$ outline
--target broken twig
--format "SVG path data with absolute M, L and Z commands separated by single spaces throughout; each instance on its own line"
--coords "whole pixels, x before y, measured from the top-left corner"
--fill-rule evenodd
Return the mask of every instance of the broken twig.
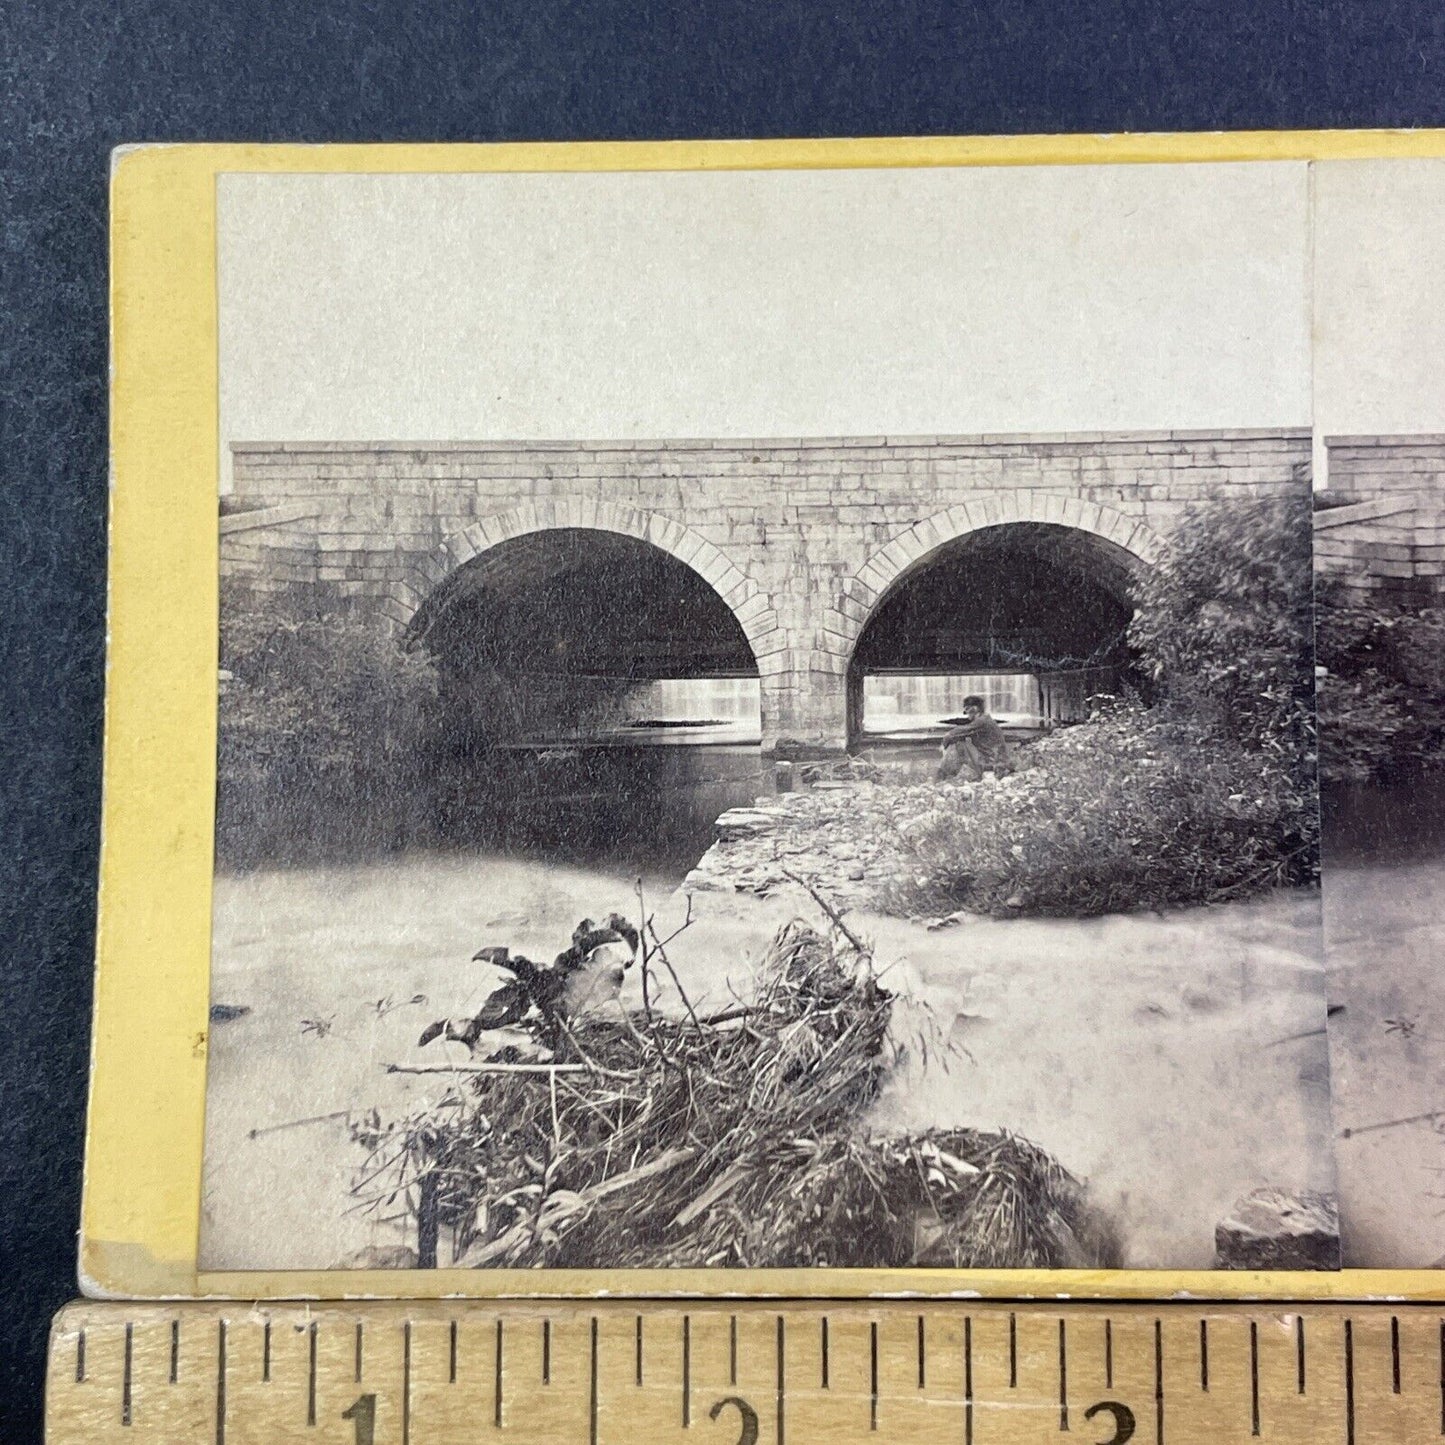
M 518 1063 L 491 1062 L 487 1063 L 449 1064 L 422 1066 L 387 1064 L 384 1070 L 389 1074 L 534 1074 L 539 1075 L 589 1072 L 589 1066 L 582 1063 L 538 1063 L 534 1064 Z

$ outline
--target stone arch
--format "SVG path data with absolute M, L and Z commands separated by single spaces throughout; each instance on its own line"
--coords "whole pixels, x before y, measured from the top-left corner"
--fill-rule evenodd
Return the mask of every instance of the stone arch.
M 1070 534 L 1107 579 L 1106 590 L 1124 601 L 1128 579 L 1160 561 L 1165 544 L 1151 529 L 1111 507 L 1081 499 L 1034 492 L 985 494 L 933 515 L 899 532 L 873 553 L 841 592 L 832 624 L 821 639 L 826 653 L 821 665 L 828 671 L 843 674 L 849 744 L 862 736 L 865 665 L 861 658 L 871 623 L 882 618 L 897 593 L 955 544 L 971 536 L 1020 525 L 1036 533 L 1045 529 L 1056 538 L 1067 539 Z
M 526 504 L 486 517 L 449 535 L 436 550 L 412 562 L 405 580 L 393 586 L 391 614 L 400 625 L 408 628 L 436 587 L 463 565 L 504 542 L 538 532 L 565 529 L 608 531 L 655 545 L 692 569 L 715 591 L 739 623 L 754 654 L 761 676 L 778 669 L 786 649 L 782 629 L 769 596 L 715 545 L 687 526 L 660 514 L 589 499 L 570 499 Z
M 1157 564 L 1164 552 L 1164 542 L 1148 526 L 1105 504 L 1033 491 L 986 493 L 930 516 L 902 530 L 873 553 L 846 585 L 837 605 L 843 625 L 830 635 L 836 660 L 843 668 L 875 607 L 900 580 L 940 548 L 976 530 L 1022 522 L 1042 523 L 1088 532 L 1118 547 L 1134 569 Z

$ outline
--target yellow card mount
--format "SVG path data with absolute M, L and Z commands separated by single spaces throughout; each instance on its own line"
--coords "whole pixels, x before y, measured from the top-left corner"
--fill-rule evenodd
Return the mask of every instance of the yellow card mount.
M 644 1445 L 693 1437 L 726 1445 L 907 1439 L 917 1445 L 1015 1445 L 1069 1438 L 1101 1445 L 1225 1445 L 1237 1441 L 1403 1445 L 1445 1436 L 1445 1324 L 1437 1307 L 1270 1304 L 1224 1309 L 1194 1304 L 1049 1305 L 1000 1302 L 736 1302 L 714 1299 L 690 1302 L 285 1304 L 74 1304 L 58 1315 L 51 1338 L 46 1437 L 50 1444 L 265 1445 L 293 1441 L 364 1445 L 461 1445 L 491 1439 L 554 1445 Z

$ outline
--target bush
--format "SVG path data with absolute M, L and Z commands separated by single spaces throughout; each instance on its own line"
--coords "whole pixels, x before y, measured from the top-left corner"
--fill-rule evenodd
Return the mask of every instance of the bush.
M 1125 704 L 1031 746 L 1027 772 L 970 790 L 942 790 L 939 809 L 910 835 L 918 872 L 892 902 L 909 912 L 963 907 L 975 911 L 1073 916 L 1235 899 L 1279 885 L 1317 881 L 1319 840 L 1314 711 L 1313 588 L 1309 499 L 1217 504 L 1189 513 L 1162 561 L 1136 585 L 1129 637 L 1152 693 L 1153 705 Z
M 1246 748 L 1208 726 L 1184 723 L 1132 704 L 1036 743 L 1025 754 L 1030 766 L 1009 778 L 958 789 L 940 789 L 940 808 L 908 832 L 917 872 L 888 902 L 904 913 L 961 909 L 990 913 L 1078 916 L 1242 898 L 1278 885 L 1314 882 L 1318 876 L 1318 815 L 1313 780 L 1269 753 Z
M 1162 699 L 1181 715 L 1212 726 L 1247 749 L 1270 752 L 1291 768 L 1312 769 L 1315 744 L 1314 697 L 1312 531 L 1308 497 L 1245 504 L 1219 504 L 1189 513 L 1161 563 L 1140 580 L 1135 592 L 1136 615 L 1128 633 Z
M 1317 607 L 1317 658 L 1322 671 L 1318 697 L 1322 777 L 1329 782 L 1373 782 L 1410 767 L 1445 761 L 1445 610 L 1389 607 L 1347 600 L 1336 586 L 1322 588 Z
M 438 682 L 428 656 L 407 651 L 383 622 L 337 614 L 309 614 L 285 601 L 238 590 L 222 594 L 222 680 L 219 712 L 217 822 L 218 855 L 227 863 L 270 862 L 389 839 L 413 826 L 425 808 L 425 763 Z

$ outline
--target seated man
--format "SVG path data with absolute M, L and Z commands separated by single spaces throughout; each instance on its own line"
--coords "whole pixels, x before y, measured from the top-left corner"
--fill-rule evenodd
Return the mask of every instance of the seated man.
M 942 739 L 940 763 L 937 776 L 940 781 L 954 779 L 961 771 L 969 781 L 979 781 L 987 769 L 993 771 L 998 778 L 1014 772 L 1011 750 L 1001 727 L 988 711 L 985 699 L 971 694 L 962 704 L 964 722 L 949 729 Z

